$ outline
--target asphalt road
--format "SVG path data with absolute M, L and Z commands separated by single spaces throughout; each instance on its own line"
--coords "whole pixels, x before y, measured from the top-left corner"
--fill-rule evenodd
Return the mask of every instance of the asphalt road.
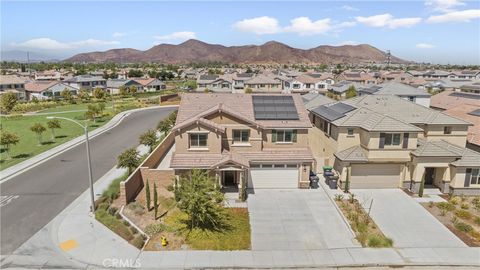
M 5 255 L 10 254 L 49 222 L 89 187 L 88 180 L 85 144 L 83 143 L 19 175 L 0 185 L 1 203 L 0 210 L 1 224 L 0 254 Z M 155 128 L 156 124 L 176 108 L 158 108 L 135 112 L 126 117 L 120 124 L 106 132 L 91 139 L 90 144 L 92 161 L 93 179 L 98 179 L 115 166 L 117 156 L 127 148 L 138 146 L 138 136 L 148 129 Z

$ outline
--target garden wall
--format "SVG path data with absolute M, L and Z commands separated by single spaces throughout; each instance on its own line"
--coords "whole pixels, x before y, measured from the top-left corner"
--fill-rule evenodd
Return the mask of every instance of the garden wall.
M 175 94 L 161 95 L 160 98 L 160 103 L 173 100 L 177 99 L 179 97 L 178 93 L 173 93 Z
M 134 200 L 143 188 L 145 184 L 146 177 L 154 179 L 159 179 L 157 185 L 160 186 L 165 186 L 164 182 L 171 179 L 173 176 L 173 170 L 160 170 L 156 169 L 169 150 L 173 145 L 175 141 L 175 137 L 173 133 L 169 133 L 162 141 L 142 163 L 126 180 L 120 183 L 120 200 L 123 206 Z M 148 183 L 153 187 L 153 182 Z

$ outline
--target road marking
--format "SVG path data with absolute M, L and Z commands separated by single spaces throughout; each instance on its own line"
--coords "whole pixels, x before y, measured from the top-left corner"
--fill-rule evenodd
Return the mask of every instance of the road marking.
M 13 200 L 18 198 L 20 196 L 18 195 L 11 195 L 9 196 L 0 196 L 0 207 L 6 206 L 7 205 Z
M 61 243 L 60 242 L 60 247 L 63 251 L 67 251 L 75 248 L 79 245 L 78 244 L 74 239 L 70 239 L 70 240 L 65 241 Z

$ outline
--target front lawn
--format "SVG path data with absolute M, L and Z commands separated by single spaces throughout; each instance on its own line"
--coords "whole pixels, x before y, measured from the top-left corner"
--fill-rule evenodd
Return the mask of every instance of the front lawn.
M 447 202 L 440 202 L 436 203 L 432 202 L 422 204 L 426 209 L 468 246 L 475 247 L 480 247 L 480 196 L 471 197 L 459 196 L 455 196 L 450 198 Z

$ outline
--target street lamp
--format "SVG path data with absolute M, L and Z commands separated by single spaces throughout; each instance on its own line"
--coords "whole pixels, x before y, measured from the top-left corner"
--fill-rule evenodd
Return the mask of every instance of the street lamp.
M 88 170 L 90 189 L 91 201 L 91 205 L 90 209 L 93 214 L 95 210 L 94 194 L 93 183 L 91 164 L 90 157 L 89 141 L 88 136 L 88 127 L 87 125 L 83 125 L 80 123 L 72 119 L 63 117 L 52 116 L 48 116 L 47 119 L 60 119 L 72 122 L 78 125 L 83 128 L 85 134 L 86 146 L 87 156 Z

